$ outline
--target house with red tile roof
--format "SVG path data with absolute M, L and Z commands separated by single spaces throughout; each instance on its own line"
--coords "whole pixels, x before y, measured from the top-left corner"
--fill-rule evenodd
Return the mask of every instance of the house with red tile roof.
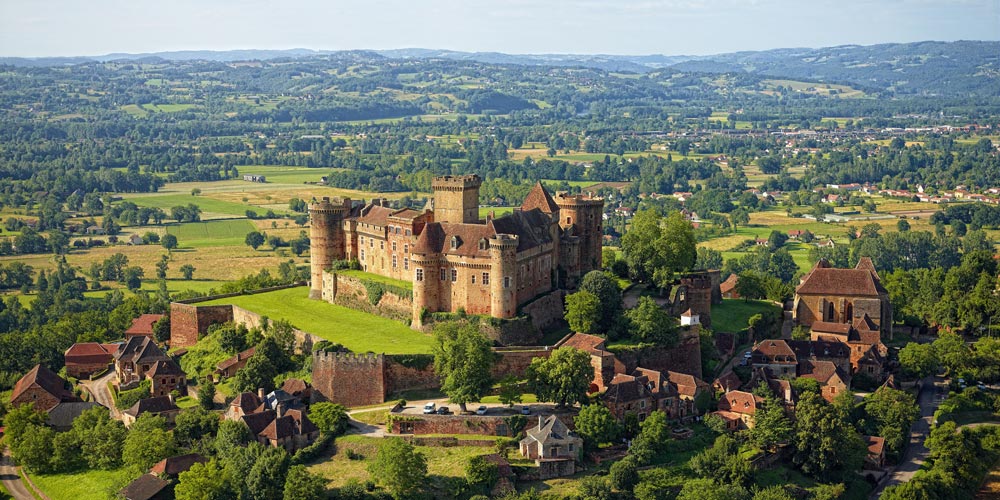
M 821 395 L 826 401 L 831 402 L 840 394 L 847 391 L 850 383 L 850 376 L 837 369 L 833 362 L 808 359 L 799 362 L 799 377 L 815 379 L 820 384 L 821 390 Z
M 94 373 L 107 369 L 113 360 L 113 355 L 117 350 L 118 344 L 102 344 L 94 342 L 75 343 L 65 351 L 64 356 L 67 376 L 78 378 L 85 378 Z
M 793 308 L 793 318 L 797 324 L 812 327 L 816 322 L 854 325 L 859 318 L 872 326 L 877 326 L 882 337 L 891 339 L 893 313 L 887 290 L 883 286 L 871 260 L 867 258 L 861 258 L 854 269 L 833 269 L 827 261 L 821 260 L 804 276 L 796 290 Z M 821 327 L 830 328 L 826 324 Z
M 749 392 L 741 391 L 729 391 L 722 396 L 717 404 L 718 411 L 711 413 L 721 418 L 727 423 L 727 429 L 732 430 L 746 429 L 753 428 L 754 423 L 753 419 L 757 409 L 763 401 L 762 399 Z
M 739 278 L 737 274 L 731 274 L 727 279 L 720 284 L 720 291 L 723 298 L 730 299 L 735 299 L 740 298 L 740 296 L 736 289 Z
M 867 446 L 868 451 L 865 460 L 864 468 L 870 470 L 883 470 L 885 463 L 885 442 L 884 438 L 876 436 L 861 436 Z
M 43 365 L 39 364 L 34 367 L 17 381 L 12 392 L 10 401 L 11 407 L 18 407 L 24 404 L 33 404 L 36 410 L 48 412 L 63 402 L 80 401 L 67 387 L 67 382 Z
M 131 325 L 124 333 L 126 339 L 136 336 L 142 336 L 153 337 L 154 333 L 154 326 L 156 322 L 165 317 L 165 315 L 159 314 L 143 314 L 133 320 Z
M 214 374 L 216 382 L 226 379 L 235 375 L 237 371 L 243 368 L 246 364 L 248 360 L 255 353 L 255 346 L 241 352 L 217 364 Z

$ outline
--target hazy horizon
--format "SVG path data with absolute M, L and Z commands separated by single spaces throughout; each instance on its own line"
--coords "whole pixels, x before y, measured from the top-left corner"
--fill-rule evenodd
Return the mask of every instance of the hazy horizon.
M 914 42 L 919 41 L 1000 40 L 1000 2 L 993 0 L 822 0 L 806 3 L 787 0 L 622 0 L 615 2 L 592 0 L 552 0 L 538 3 L 525 0 L 466 2 L 456 0 L 337 2 L 293 0 L 277 5 L 261 0 L 185 0 L 147 4 L 117 0 L 72 1 L 53 0 L 40 12 L 36 2 L 9 0 L 0 3 L 0 56 L 31 57 L 97 56 L 115 53 L 141 53 L 178 51 L 279 50 L 298 48 L 330 50 L 425 48 L 469 52 L 500 52 L 512 54 L 707 55 L 748 50 Z

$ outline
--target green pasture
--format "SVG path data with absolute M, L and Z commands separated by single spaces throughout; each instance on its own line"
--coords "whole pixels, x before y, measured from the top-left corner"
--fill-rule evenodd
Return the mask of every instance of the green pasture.
M 272 183 L 301 184 L 309 182 L 320 183 L 321 177 L 328 176 L 337 169 L 321 168 L 277 166 L 250 165 L 237 167 L 241 175 L 249 174 L 258 175 L 264 175 L 268 184 Z
M 193 196 L 189 194 L 173 193 L 139 196 L 126 196 L 124 200 L 132 202 L 139 206 L 155 208 L 160 208 L 169 213 L 170 208 L 177 206 L 185 206 L 191 202 L 202 209 L 202 218 L 218 218 L 222 216 L 244 216 L 249 209 L 260 215 L 265 214 L 267 210 L 260 207 L 217 199 L 206 196 Z
M 248 219 L 237 219 L 235 220 L 219 220 L 167 225 L 167 233 L 175 235 L 181 248 L 194 248 L 210 246 L 216 246 L 243 245 L 247 234 L 257 229 Z
M 431 353 L 432 336 L 411 329 L 403 323 L 319 300 L 308 299 L 308 287 L 297 287 L 272 292 L 234 297 L 199 303 L 203 305 L 233 304 L 273 319 L 285 319 L 297 328 L 333 342 L 342 344 L 354 352 L 373 352 L 393 354 L 408 353 Z
M 479 218 L 484 219 L 491 212 L 495 212 L 496 218 L 513 212 L 515 207 L 499 207 L 479 206 Z
M 408 290 L 412 290 L 412 282 L 387 277 L 372 273 L 367 272 L 360 270 L 340 270 L 335 273 L 343 275 L 371 281 L 401 288 Z
M 40 490 L 53 500 L 103 500 L 109 498 L 116 498 L 119 490 L 129 483 L 135 476 L 125 469 L 104 470 L 95 469 L 70 473 L 56 474 L 31 474 L 31 479 Z

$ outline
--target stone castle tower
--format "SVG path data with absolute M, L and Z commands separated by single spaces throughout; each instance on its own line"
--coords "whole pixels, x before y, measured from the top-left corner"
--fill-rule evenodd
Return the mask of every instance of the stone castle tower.
M 433 178 L 432 187 L 434 194 L 434 221 L 445 223 L 459 223 L 474 224 L 479 222 L 479 189 L 483 180 L 477 175 L 465 175 L 461 176 L 446 176 Z
M 574 245 L 569 245 L 564 254 L 564 261 L 578 263 L 578 269 L 569 269 L 569 279 L 570 285 L 587 272 L 594 269 L 601 269 L 602 264 L 603 212 L 603 199 L 589 197 L 581 195 L 570 195 L 562 192 L 553 197 L 558 209 L 555 216 L 559 218 L 559 225 L 565 230 L 569 230 L 569 236 L 575 238 Z
M 310 261 L 311 281 L 310 298 L 318 299 L 322 297 L 323 271 L 330 268 L 335 260 L 345 259 L 345 241 L 344 220 L 351 210 L 351 198 L 336 198 L 332 200 L 325 196 L 321 201 L 309 205 L 310 225 Z
M 516 291 L 510 281 L 516 272 L 517 262 L 516 250 L 518 246 L 518 239 L 517 235 L 498 234 L 488 240 L 491 264 L 492 268 L 498 270 L 498 278 L 493 281 L 490 286 L 491 302 L 491 316 L 501 318 L 510 318 L 515 315 L 517 304 Z

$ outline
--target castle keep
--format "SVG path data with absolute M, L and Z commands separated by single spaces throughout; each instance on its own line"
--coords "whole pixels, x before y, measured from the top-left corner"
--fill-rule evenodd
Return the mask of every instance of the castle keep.
M 560 288 L 574 287 L 585 273 L 601 267 L 603 198 L 557 193 L 554 197 L 539 183 L 534 186 L 521 206 L 512 213 L 498 218 L 487 216 L 485 220 L 479 219 L 479 189 L 483 180 L 476 175 L 438 177 L 433 180 L 433 207 L 422 210 L 389 208 L 385 200 L 377 199 L 368 204 L 354 204 L 349 198 L 325 199 L 310 205 L 311 229 L 311 298 L 331 300 L 336 291 L 323 290 L 331 282 L 329 269 L 336 260 L 357 260 L 364 271 L 413 283 L 412 317 L 415 325 L 420 323 L 423 312 L 465 312 L 503 318 L 513 318 L 520 307 L 535 298 Z

